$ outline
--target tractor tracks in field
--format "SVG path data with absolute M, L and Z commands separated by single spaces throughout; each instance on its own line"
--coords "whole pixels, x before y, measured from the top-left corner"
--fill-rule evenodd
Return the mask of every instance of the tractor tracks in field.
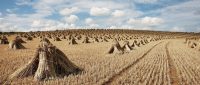
M 11 85 L 7 82 L 10 82 L 6 79 L 8 78 L 0 80 L 0 85 Z
M 169 66 L 169 71 L 170 69 L 169 74 L 171 82 L 171 85 L 179 85 L 179 79 L 177 73 L 176 66 L 175 68 L 174 62 L 169 53 L 169 51 L 168 47 L 170 43 L 169 41 L 165 46 L 167 57 L 168 62 Z
M 125 73 L 127 73 L 128 70 L 132 68 L 130 67 L 132 67 L 140 61 L 142 60 L 140 59 L 143 59 L 149 52 L 150 54 L 150 51 L 154 49 L 157 45 L 161 44 L 163 42 L 160 42 L 158 43 L 151 48 L 139 58 L 137 60 L 133 62 L 131 62 L 133 63 L 129 65 L 120 71 L 116 74 L 110 77 L 107 81 L 103 82 L 103 84 L 101 85 L 108 85 L 112 84 L 112 82 L 119 78 L 119 77 Z

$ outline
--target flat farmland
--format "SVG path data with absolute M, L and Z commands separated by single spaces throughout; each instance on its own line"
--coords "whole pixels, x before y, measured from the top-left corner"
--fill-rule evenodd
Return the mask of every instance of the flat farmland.
M 28 85 L 26 84 L 38 85 L 42 84 L 49 85 L 200 85 L 200 51 L 198 50 L 198 42 L 194 48 L 190 47 L 185 40 L 186 37 L 195 37 L 189 34 L 173 34 L 174 36 L 166 33 L 164 37 L 160 37 L 156 41 L 157 36 L 152 34 L 146 33 L 140 35 L 119 33 L 117 34 L 101 34 L 106 36 L 101 37 L 95 34 L 88 35 L 81 32 L 81 38 L 72 34 L 76 40 L 77 44 L 69 44 L 72 39 L 68 39 L 69 35 L 66 35 L 66 39 L 61 39 L 62 32 L 61 34 L 57 34 L 61 41 L 54 40 L 54 38 L 45 38 L 48 39 L 52 45 L 64 53 L 65 57 L 67 57 L 69 61 L 76 65 L 81 71 L 75 74 L 69 74 L 61 77 L 57 76 L 54 78 L 46 78 L 49 76 L 44 76 L 45 80 L 38 80 L 35 76 L 37 73 L 37 71 L 31 75 L 23 77 L 17 77 L 10 79 L 10 75 L 20 68 L 27 65 L 35 56 L 38 47 L 41 43 L 41 38 L 38 36 L 29 41 L 28 39 L 22 35 L 27 33 L 7 35 L 6 36 L 9 42 L 14 39 L 16 39 L 16 36 L 21 36 L 19 37 L 27 43 L 21 43 L 26 49 L 10 49 L 9 44 L 0 44 L 0 84 L 11 84 Z M 132 50 L 129 50 L 124 44 L 125 40 L 129 42 L 128 44 Z M 83 37 L 88 37 L 89 43 L 84 43 L 82 42 L 88 39 Z M 145 40 L 149 41 L 144 44 L 139 40 Z M 50 33 L 47 35 L 56 36 L 55 33 Z M 107 53 L 112 49 L 112 45 L 114 50 L 112 53 Z M 116 44 L 116 40 L 121 48 L 118 48 Z M 40 68 L 41 60 L 39 60 L 39 66 L 36 68 Z M 195 39 L 195 43 L 200 41 L 196 40 Z M 135 46 L 131 45 L 135 42 Z M 99 42 L 94 40 L 98 39 Z M 110 38 L 109 35 L 113 35 Z M 136 45 L 139 43 L 140 41 L 140 45 Z M 138 41 L 136 44 L 135 40 Z M 54 64 L 55 69 L 57 68 Z M 40 55 L 39 59 L 42 57 Z M 106 41 L 102 40 L 106 39 Z M 130 37 L 133 36 L 133 38 Z

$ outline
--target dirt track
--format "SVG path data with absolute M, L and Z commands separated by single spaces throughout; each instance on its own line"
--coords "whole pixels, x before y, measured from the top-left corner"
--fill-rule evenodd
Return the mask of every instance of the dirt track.
M 104 82 L 103 85 L 108 85 L 112 84 L 112 82 L 116 80 L 116 79 L 122 75 L 124 74 L 122 73 L 125 73 L 132 67 L 136 64 L 142 59 L 150 52 L 151 52 L 152 48 L 153 49 L 158 45 L 162 43 L 163 42 L 159 42 L 159 43 L 155 45 L 145 53 L 139 58 L 135 61 L 133 62 L 131 62 L 133 63 L 129 65 L 123 69 L 118 73 L 114 75 L 110 78 L 109 79 L 109 80 Z

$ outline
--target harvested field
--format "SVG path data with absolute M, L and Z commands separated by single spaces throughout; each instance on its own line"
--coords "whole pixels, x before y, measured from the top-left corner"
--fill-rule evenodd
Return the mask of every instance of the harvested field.
M 13 40 L 18 36 L 27 43 L 19 43 L 26 48 L 24 49 L 10 49 L 8 44 L 0 43 L 0 85 L 4 84 L 25 85 L 29 84 L 36 85 L 44 84 L 47 85 L 200 85 L 200 42 L 200 34 L 196 33 L 172 32 L 141 31 L 131 30 L 66 30 L 62 31 L 40 32 L 15 33 L 13 34 L 6 33 L 4 34 L 0 34 L 0 36 L 4 36 L 8 39 L 9 43 Z M 27 76 L 10 78 L 9 76 L 22 67 L 34 58 L 38 59 L 42 59 L 37 61 L 40 65 L 34 69 L 31 73 L 27 74 Z M 47 49 L 38 52 L 39 57 L 37 58 L 35 54 L 38 48 Z M 45 37 L 51 44 L 46 45 L 47 41 L 41 40 Z M 42 73 L 37 73 L 36 68 L 44 69 L 40 72 Z M 35 74 L 38 76 L 42 76 L 42 79 L 36 79 Z M 73 73 L 79 68 L 80 72 Z M 132 49 L 128 49 L 123 45 L 126 44 L 128 48 Z M 45 58 L 47 62 L 41 60 Z M 111 48 L 113 52 L 109 52 Z M 61 59 L 68 59 L 65 61 Z M 45 73 L 50 70 L 51 72 Z M 47 52 L 46 54 L 41 52 Z M 45 68 L 49 70 L 45 70 Z

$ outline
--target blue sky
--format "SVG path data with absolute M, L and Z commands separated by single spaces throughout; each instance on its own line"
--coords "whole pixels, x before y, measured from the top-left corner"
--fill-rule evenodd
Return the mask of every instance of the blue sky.
M 71 29 L 82 28 L 87 29 L 91 28 L 116 29 L 129 29 L 146 30 L 169 31 L 197 32 L 200 32 L 200 0 L 0 0 L 0 31 L 43 31 L 61 29 Z

